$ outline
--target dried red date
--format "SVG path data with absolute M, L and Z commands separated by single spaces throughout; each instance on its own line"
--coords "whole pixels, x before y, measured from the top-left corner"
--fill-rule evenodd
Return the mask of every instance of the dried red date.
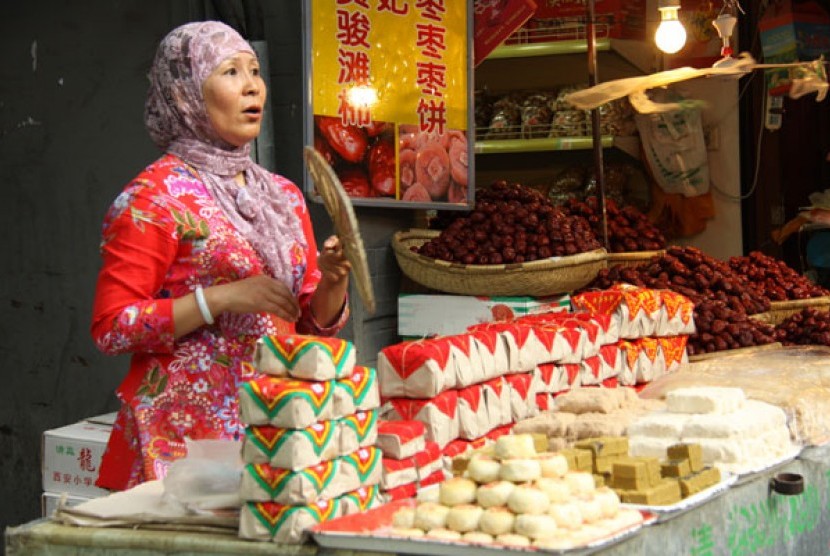
M 338 118 L 322 116 L 317 116 L 315 119 L 318 128 L 322 136 L 333 150 L 337 152 L 343 159 L 349 162 L 356 163 L 362 161 L 366 152 L 368 145 L 368 139 L 366 133 L 362 128 L 344 125 Z
M 395 180 L 396 176 L 394 147 L 390 142 L 384 141 L 378 141 L 370 148 L 368 161 L 370 181 L 373 188 L 379 195 L 386 196 L 393 196 L 395 193 Z

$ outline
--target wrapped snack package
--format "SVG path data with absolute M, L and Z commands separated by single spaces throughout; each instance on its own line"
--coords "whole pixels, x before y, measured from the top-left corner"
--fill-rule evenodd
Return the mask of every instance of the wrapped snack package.
M 568 376 L 563 365 L 552 363 L 545 363 L 537 366 L 533 373 L 534 381 L 533 387 L 537 392 L 544 393 L 553 393 L 562 391 L 568 389 Z
M 559 395 L 556 399 L 556 403 L 558 411 L 577 414 L 590 413 L 611 413 L 620 409 L 625 394 L 614 389 L 596 388 L 579 388 Z
M 484 375 L 480 355 L 473 338 L 470 334 L 458 334 L 460 335 L 448 336 L 446 338 L 450 346 L 451 356 L 454 360 L 454 366 L 456 374 L 456 378 L 455 382 L 456 386 L 461 387 L 482 381 Z
M 543 392 L 536 395 L 536 404 L 540 412 L 545 412 L 550 411 L 554 409 L 554 401 L 552 393 Z
M 384 491 L 385 501 L 386 503 L 409 498 L 414 498 L 418 491 L 418 484 L 414 482 L 409 484 L 400 486 L 389 490 Z
M 257 341 L 254 353 L 254 367 L 259 372 L 276 376 L 289 376 L 297 379 L 321 381 L 347 377 L 352 373 L 356 357 L 353 343 L 341 339 L 296 335 L 280 335 L 278 336 L 264 336 Z
M 602 362 L 599 356 L 592 356 L 581 361 L 580 366 L 580 377 L 582 385 L 600 385 L 603 379 L 601 376 L 602 372 Z
M 247 464 L 242 473 L 240 483 L 240 499 L 250 501 L 272 501 L 280 504 L 293 505 L 302 505 L 311 503 L 317 500 L 336 497 L 359 486 L 352 483 L 349 478 L 343 476 L 344 466 L 339 458 L 297 471 L 273 467 L 268 464 Z
M 341 470 L 343 479 L 342 483 L 349 486 L 348 490 L 354 490 L 362 486 L 366 486 L 379 484 L 381 480 L 383 471 L 381 451 L 375 447 L 366 447 L 358 450 L 341 458 L 342 462 L 342 466 Z
M 458 402 L 457 411 L 459 427 L 459 438 L 471 440 L 481 437 L 494 428 L 500 425 L 500 421 L 491 421 L 487 410 L 487 406 L 481 385 L 474 385 L 458 390 Z
M 572 304 L 576 310 L 586 311 L 599 314 L 609 314 L 617 323 L 620 338 L 634 339 L 654 334 L 660 317 L 661 308 L 660 297 L 656 290 L 641 288 L 624 284 L 620 284 L 607 290 L 599 291 L 591 291 L 572 296 Z
M 341 514 L 345 516 L 358 513 L 362 513 L 379 506 L 383 504 L 383 499 L 379 485 L 371 485 L 369 486 L 363 486 L 340 497 Z
M 660 295 L 662 303 L 662 310 L 660 316 L 660 320 L 657 327 L 660 336 L 668 336 L 687 335 L 694 334 L 696 329 L 693 317 L 694 303 L 686 297 L 680 294 L 670 290 L 661 290 Z
M 399 420 L 395 421 L 383 420 L 378 423 L 377 445 L 386 457 L 396 459 L 403 459 L 411 457 L 425 449 L 425 436 L 426 428 L 423 422 L 416 420 Z
M 640 344 L 640 354 L 639 363 L 637 367 L 637 383 L 645 383 L 650 382 L 665 374 L 666 369 L 664 356 L 657 338 L 649 337 L 637 339 L 636 343 Z
M 535 404 L 536 400 L 536 392 L 532 387 L 532 380 L 533 378 L 531 373 L 523 373 L 521 374 L 516 374 L 505 377 L 510 393 L 512 422 L 517 422 L 523 419 L 533 416 L 538 413 L 538 409 Z
M 340 432 L 336 421 L 320 421 L 304 429 L 290 429 L 275 427 L 268 425 L 253 425 L 246 427 L 242 448 L 242 459 L 247 463 L 260 464 L 267 463 L 275 467 L 289 469 L 295 471 L 316 465 L 323 461 L 331 460 L 341 455 L 340 446 Z
M 280 504 L 273 502 L 258 502 L 250 501 L 242 505 L 240 512 L 239 538 L 263 541 L 272 541 L 278 543 L 298 544 L 304 542 L 307 537 L 306 530 L 314 525 L 328 521 L 341 515 L 340 500 L 320 500 L 310 505 L 298 506 L 292 506 Z
M 491 329 L 483 329 L 472 333 L 473 338 L 481 357 L 481 366 L 484 376 L 476 383 L 507 374 L 510 370 L 510 355 L 508 351 L 507 345 L 503 340 L 500 333 Z
M 456 390 L 448 390 L 430 399 L 417 399 L 397 398 L 389 399 L 384 406 L 383 417 L 388 420 L 419 420 L 426 425 L 426 439 L 436 442 L 442 447 L 458 437 L 459 424 L 457 417 L 458 396 Z
M 488 421 L 497 425 L 505 425 L 513 422 L 511 406 L 511 397 L 510 390 L 504 377 L 500 377 L 487 381 L 481 385 L 488 416 Z
M 408 484 L 415 483 L 418 479 L 418 473 L 414 457 L 401 459 L 382 458 L 382 468 L 381 487 L 386 491 Z
M 442 468 L 434 472 L 425 478 L 419 481 L 419 487 L 422 488 L 433 485 L 441 483 L 447 479 L 447 476 Z
M 337 420 L 336 422 L 339 432 L 339 450 L 341 456 L 355 451 L 361 448 L 375 445 L 377 441 L 378 431 L 378 410 L 360 411 Z
M 304 429 L 318 421 L 331 419 L 337 417 L 333 410 L 333 381 L 312 382 L 289 379 L 267 375 L 263 375 L 242 384 L 239 390 L 239 403 L 240 421 L 250 425 L 272 425 L 278 427 Z
M 454 367 L 455 361 L 451 354 L 451 342 L 444 338 L 405 342 L 384 348 L 379 352 L 377 369 L 380 383 L 381 395 L 385 398 L 431 398 L 446 390 L 456 387 L 457 371 Z
M 688 336 L 682 335 L 681 336 L 665 337 L 658 338 L 658 342 L 665 361 L 665 369 L 667 373 L 673 372 L 677 370 L 682 366 L 688 363 L 688 353 L 686 349 L 688 340 Z
M 427 442 L 424 450 L 416 454 L 414 457 L 419 481 L 424 481 L 429 476 L 443 468 L 443 463 L 441 450 L 437 443 L 433 442 Z
M 602 363 L 600 374 L 601 380 L 605 380 L 619 375 L 623 364 L 622 355 L 618 346 L 614 343 L 601 346 L 598 355 Z M 684 347 L 683 350 L 685 353 L 685 342 L 683 342 Z
M 483 329 L 494 330 L 501 334 L 509 349 L 508 360 L 508 372 L 512 373 L 532 371 L 536 365 L 549 360 L 553 339 L 550 333 L 543 334 L 547 344 L 535 334 L 533 327 L 514 322 L 508 323 L 491 323 L 470 327 L 471 331 Z
M 335 381 L 333 396 L 334 411 L 336 415 L 349 415 L 359 411 L 366 411 L 374 409 L 380 406 L 379 390 L 376 369 L 369 367 L 355 366 L 351 375 Z

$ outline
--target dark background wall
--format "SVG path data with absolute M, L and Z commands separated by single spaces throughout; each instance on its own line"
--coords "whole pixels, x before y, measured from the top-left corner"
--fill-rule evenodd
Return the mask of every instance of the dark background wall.
M 218 16 L 212 3 L 193 0 L 87 0 L 83 2 L 31 0 L 0 3 L 0 259 L 0 385 L 0 527 L 19 524 L 40 516 L 40 438 L 43 431 L 118 408 L 113 392 L 127 370 L 127 357 L 105 357 L 96 351 L 88 332 L 95 280 L 99 265 L 97 249 L 103 213 L 128 180 L 159 155 L 144 130 L 142 118 L 147 72 L 159 40 L 178 23 Z M 298 182 L 303 181 L 301 156 L 303 123 L 301 2 L 297 0 L 268 0 L 261 2 L 270 59 L 272 114 L 274 126 L 275 170 Z M 352 321 L 342 335 L 355 340 L 363 363 L 374 363 L 378 347 L 394 339 L 398 273 L 388 245 L 392 231 L 410 225 L 411 213 L 398 211 L 360 210 L 358 215 L 376 285 L 380 310 L 370 318 L 355 300 Z M 317 234 L 322 237 L 331 232 L 328 220 L 319 206 L 311 206 Z

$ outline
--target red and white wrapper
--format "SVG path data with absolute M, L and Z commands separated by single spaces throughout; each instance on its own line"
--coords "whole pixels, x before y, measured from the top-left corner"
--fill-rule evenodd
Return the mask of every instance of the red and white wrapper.
M 581 379 L 582 369 L 581 362 L 576 364 L 569 364 L 559 365 L 563 373 L 567 376 L 568 386 L 565 390 L 581 387 L 582 383 Z
M 505 336 L 505 342 L 516 352 L 508 354 L 508 372 L 513 373 L 531 371 L 537 364 L 548 360 L 550 355 L 550 349 L 552 342 L 552 337 L 549 333 L 545 339 L 540 339 L 535 333 L 533 327 L 513 322 L 511 323 L 494 323 L 489 325 L 489 329 L 497 331 Z M 474 330 L 480 327 L 473 327 Z
M 481 437 L 481 438 L 473 440 L 458 439 L 453 441 L 441 450 L 444 460 L 444 467 L 447 468 L 451 467 L 452 459 L 465 453 L 470 450 L 474 450 L 485 446 L 490 440 L 486 437 Z
M 387 458 L 402 459 L 412 457 L 425 449 L 425 437 L 426 427 L 423 422 L 416 420 L 399 420 L 395 421 L 382 420 L 378 425 L 377 445 Z
M 418 490 L 418 484 L 415 482 L 409 484 L 400 486 L 386 491 L 383 494 L 386 503 L 388 503 L 396 501 L 415 497 Z
M 581 382 L 583 386 L 596 385 L 600 384 L 603 380 L 602 375 L 602 359 L 598 356 L 592 356 L 581 361 L 580 366 L 581 370 L 580 372 Z
M 569 385 L 569 378 L 565 369 L 565 365 L 554 363 L 545 363 L 536 367 L 533 373 L 533 386 L 536 391 L 542 393 L 554 393 L 568 389 Z
M 623 363 L 623 358 L 618 345 L 615 343 L 601 346 L 598 355 L 602 362 L 602 367 L 601 376 L 603 380 L 617 376 L 621 371 Z
M 539 410 L 543 412 L 553 410 L 555 406 L 553 396 L 551 393 L 545 392 L 536 394 L 536 404 Z
M 456 390 L 448 390 L 430 399 L 417 399 L 397 398 L 389 399 L 384 406 L 383 417 L 387 420 L 420 420 L 426 425 L 426 439 L 436 442 L 442 447 L 458 437 L 458 421 L 457 417 L 458 397 Z
M 539 412 L 536 406 L 536 391 L 532 388 L 533 378 L 532 373 L 513 374 L 505 377 L 510 393 L 512 422 L 516 422 L 534 416 Z
M 366 411 L 378 408 L 380 404 L 380 393 L 377 376 L 377 372 L 374 368 L 362 366 L 355 366 L 352 374 L 344 378 L 334 381 L 334 395 L 333 399 L 335 415 L 350 415 L 358 411 Z
M 481 385 L 474 385 L 458 390 L 458 408 L 459 438 L 471 440 L 483 436 L 488 432 L 502 423 L 498 421 L 491 421 L 487 410 L 487 406 Z
M 361 448 L 372 446 L 376 445 L 378 434 L 378 419 L 379 409 L 368 411 L 359 411 L 353 414 L 337 420 L 336 422 L 339 432 L 338 437 L 340 454 L 343 455 L 354 452 Z
M 620 341 L 619 344 L 622 351 L 623 368 L 618 377 L 620 384 L 628 386 L 650 382 L 664 375 L 666 371 L 665 360 L 657 338 L 641 338 L 633 341 Z
M 641 288 L 627 284 L 618 284 L 607 290 L 584 292 L 572 297 L 572 305 L 579 310 L 602 314 L 609 314 L 618 324 L 620 338 L 633 339 L 661 334 L 658 329 L 663 309 L 661 297 L 659 291 L 645 288 Z
M 484 375 L 479 382 L 507 374 L 510 370 L 510 355 L 508 351 L 506 343 L 502 340 L 500 333 L 492 329 L 482 329 L 471 333 L 480 354 L 483 373 Z
M 696 329 L 693 317 L 694 304 L 686 297 L 676 292 L 669 290 L 660 290 L 660 295 L 662 303 L 662 309 L 656 335 L 665 336 L 673 336 L 694 334 Z
M 239 387 L 239 406 L 240 420 L 247 425 L 271 425 L 276 427 L 304 429 L 319 421 L 334 419 L 342 416 L 334 412 L 334 390 L 333 381 L 304 381 L 274 376 L 265 374 L 244 383 Z
M 504 377 L 500 377 L 489 380 L 481 385 L 489 421 L 497 426 L 512 423 L 511 398 L 510 390 Z
M 316 465 L 323 461 L 331 460 L 347 452 L 341 450 L 339 420 L 319 421 L 304 429 L 291 429 L 262 425 L 250 425 L 246 427 L 241 450 L 242 458 L 245 463 L 258 464 L 269 464 L 274 467 L 290 469 L 295 471 Z
M 402 460 L 398 460 L 389 458 L 383 458 L 383 471 L 380 485 L 385 490 L 389 490 L 397 487 L 415 482 L 418 480 L 417 468 L 415 463 L 414 458 L 407 458 Z
M 573 321 L 567 321 L 555 327 L 549 328 L 554 331 L 554 342 L 551 352 L 551 357 L 550 361 L 561 364 L 570 363 L 578 363 L 583 359 L 586 348 L 587 339 L 587 335 L 585 331 Z
M 679 336 L 657 338 L 663 354 L 667 373 L 674 372 L 682 366 L 688 363 L 688 355 L 687 348 L 688 336 L 683 335 Z
M 401 343 L 384 348 L 379 352 L 377 367 L 382 398 L 431 398 L 444 391 L 455 387 L 457 374 L 454 359 L 451 352 L 451 343 L 445 338 L 435 338 Z
M 486 436 L 487 441 L 494 441 L 502 436 L 513 433 L 512 432 L 514 424 L 510 423 L 512 424 L 502 426 L 492 430 Z
M 331 520 L 341 515 L 340 499 L 332 500 L 320 500 L 308 505 L 293 506 L 280 504 L 273 502 L 262 502 L 248 501 L 242 504 L 240 511 L 240 521 L 238 534 L 240 538 L 261 541 L 271 541 L 282 544 L 299 544 L 307 540 L 308 536 L 307 530 L 315 525 Z
M 419 481 L 419 487 L 422 488 L 432 485 L 436 484 L 440 484 L 448 478 L 447 473 L 442 469 L 438 469 L 428 476 L 423 479 Z
M 427 442 L 424 450 L 415 455 L 414 458 L 418 475 L 418 480 L 422 481 L 437 471 L 443 469 L 443 464 L 441 455 L 441 450 L 437 443 L 433 442 Z
M 479 352 L 472 336 L 466 333 L 457 335 L 444 337 L 449 343 L 451 350 L 451 354 L 455 362 L 455 373 L 456 371 L 455 383 L 457 387 L 461 387 L 482 381 L 484 375 Z
M 640 347 L 634 340 L 620 340 L 617 344 L 620 350 L 621 360 L 620 372 L 617 376 L 618 382 L 621 386 L 633 386 L 637 384 L 638 368 L 640 364 Z
M 253 358 L 254 368 L 261 373 L 304 380 L 322 381 L 348 377 L 353 371 L 356 355 L 353 343 L 338 338 L 295 335 L 262 336 L 256 343 Z
M 581 321 L 590 322 L 598 327 L 598 331 L 597 344 L 604 345 L 616 343 L 619 339 L 619 326 L 617 321 L 609 314 L 605 314 L 586 312 L 567 313 L 572 318 Z

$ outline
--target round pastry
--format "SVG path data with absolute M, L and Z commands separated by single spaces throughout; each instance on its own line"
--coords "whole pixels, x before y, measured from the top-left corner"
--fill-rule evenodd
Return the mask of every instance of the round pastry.
M 462 540 L 472 543 L 483 544 L 489 544 L 493 542 L 493 536 L 489 534 L 483 532 L 477 531 L 472 531 L 466 533 L 462 535 Z
M 475 482 L 469 479 L 461 477 L 453 477 L 440 484 L 439 489 L 439 502 L 447 506 L 453 506 L 461 504 L 469 504 L 475 502 L 477 486 Z
M 447 517 L 449 512 L 449 508 L 438 503 L 426 502 L 418 505 L 415 511 L 414 522 L 415 527 L 426 531 L 438 528 L 445 528 Z
M 566 550 L 576 548 L 576 544 L 571 535 L 560 530 L 556 532 L 553 536 L 541 538 L 534 541 L 533 547 L 552 550 Z
M 500 479 L 519 483 L 533 481 L 541 477 L 541 466 L 539 461 L 533 459 L 519 458 L 514 459 L 506 459 L 502 460 L 500 468 Z
M 616 492 L 607 487 L 603 487 L 596 490 L 594 494 L 594 499 L 599 502 L 603 519 L 604 518 L 612 518 L 618 514 L 620 507 L 620 500 Z
M 571 471 L 565 474 L 564 479 L 570 488 L 571 492 L 575 495 L 579 495 L 592 493 L 595 489 L 595 482 L 592 474 L 587 472 L 579 472 Z
M 496 440 L 494 448 L 495 457 L 499 459 L 528 458 L 532 458 L 537 454 L 532 435 L 528 434 L 508 434 L 500 437 Z
M 490 483 L 479 486 L 476 495 L 477 503 L 484 508 L 496 506 L 506 506 L 508 498 L 515 488 L 515 484 L 508 481 L 495 481 Z
M 584 523 L 587 524 L 592 524 L 602 519 L 603 517 L 602 509 L 599 501 L 593 498 L 577 498 L 575 503 L 580 512 Z
M 517 485 L 508 498 L 508 505 L 509 509 L 518 514 L 541 514 L 546 513 L 551 502 L 545 492 L 533 485 Z
M 397 528 L 397 527 L 390 530 L 393 535 L 405 537 L 423 537 L 425 533 L 423 530 L 416 528 Z
M 514 546 L 525 547 L 531 545 L 530 539 L 524 535 L 507 533 L 496 536 L 495 542 L 508 546 Z
M 550 515 L 544 514 L 525 514 L 517 515 L 514 525 L 515 532 L 533 539 L 537 539 L 554 536 L 557 531 L 556 521 Z
M 483 532 L 496 536 L 502 534 L 512 532 L 515 520 L 515 516 L 507 507 L 492 507 L 487 509 L 483 512 L 479 521 L 479 529 Z
M 450 530 L 445 528 L 438 528 L 429 530 L 424 537 L 430 538 L 446 540 L 461 540 L 461 535 L 459 532 Z
M 480 518 L 484 510 L 480 506 L 469 504 L 462 504 L 451 507 L 447 517 L 447 526 L 449 529 L 463 533 L 473 531 L 477 529 Z
M 414 527 L 415 508 L 402 508 L 394 513 L 392 520 L 392 524 L 394 528 L 405 529 L 409 529 Z
M 481 484 L 489 483 L 499 479 L 500 463 L 496 460 L 488 456 L 477 455 L 472 457 L 468 464 L 467 471 L 469 478 Z
M 568 501 L 572 498 L 571 489 L 564 479 L 557 479 L 544 477 L 536 481 L 535 485 L 546 494 L 552 504 L 563 503 Z
M 541 477 L 559 478 L 564 476 L 568 471 L 568 466 L 566 458 L 562 454 L 554 453 L 546 453 L 537 455 L 535 459 L 539 460 L 541 467 Z
M 570 502 L 564 503 L 555 503 L 550 506 L 548 513 L 556 521 L 558 528 L 571 530 L 580 528 L 583 523 L 582 515 L 576 503 Z

